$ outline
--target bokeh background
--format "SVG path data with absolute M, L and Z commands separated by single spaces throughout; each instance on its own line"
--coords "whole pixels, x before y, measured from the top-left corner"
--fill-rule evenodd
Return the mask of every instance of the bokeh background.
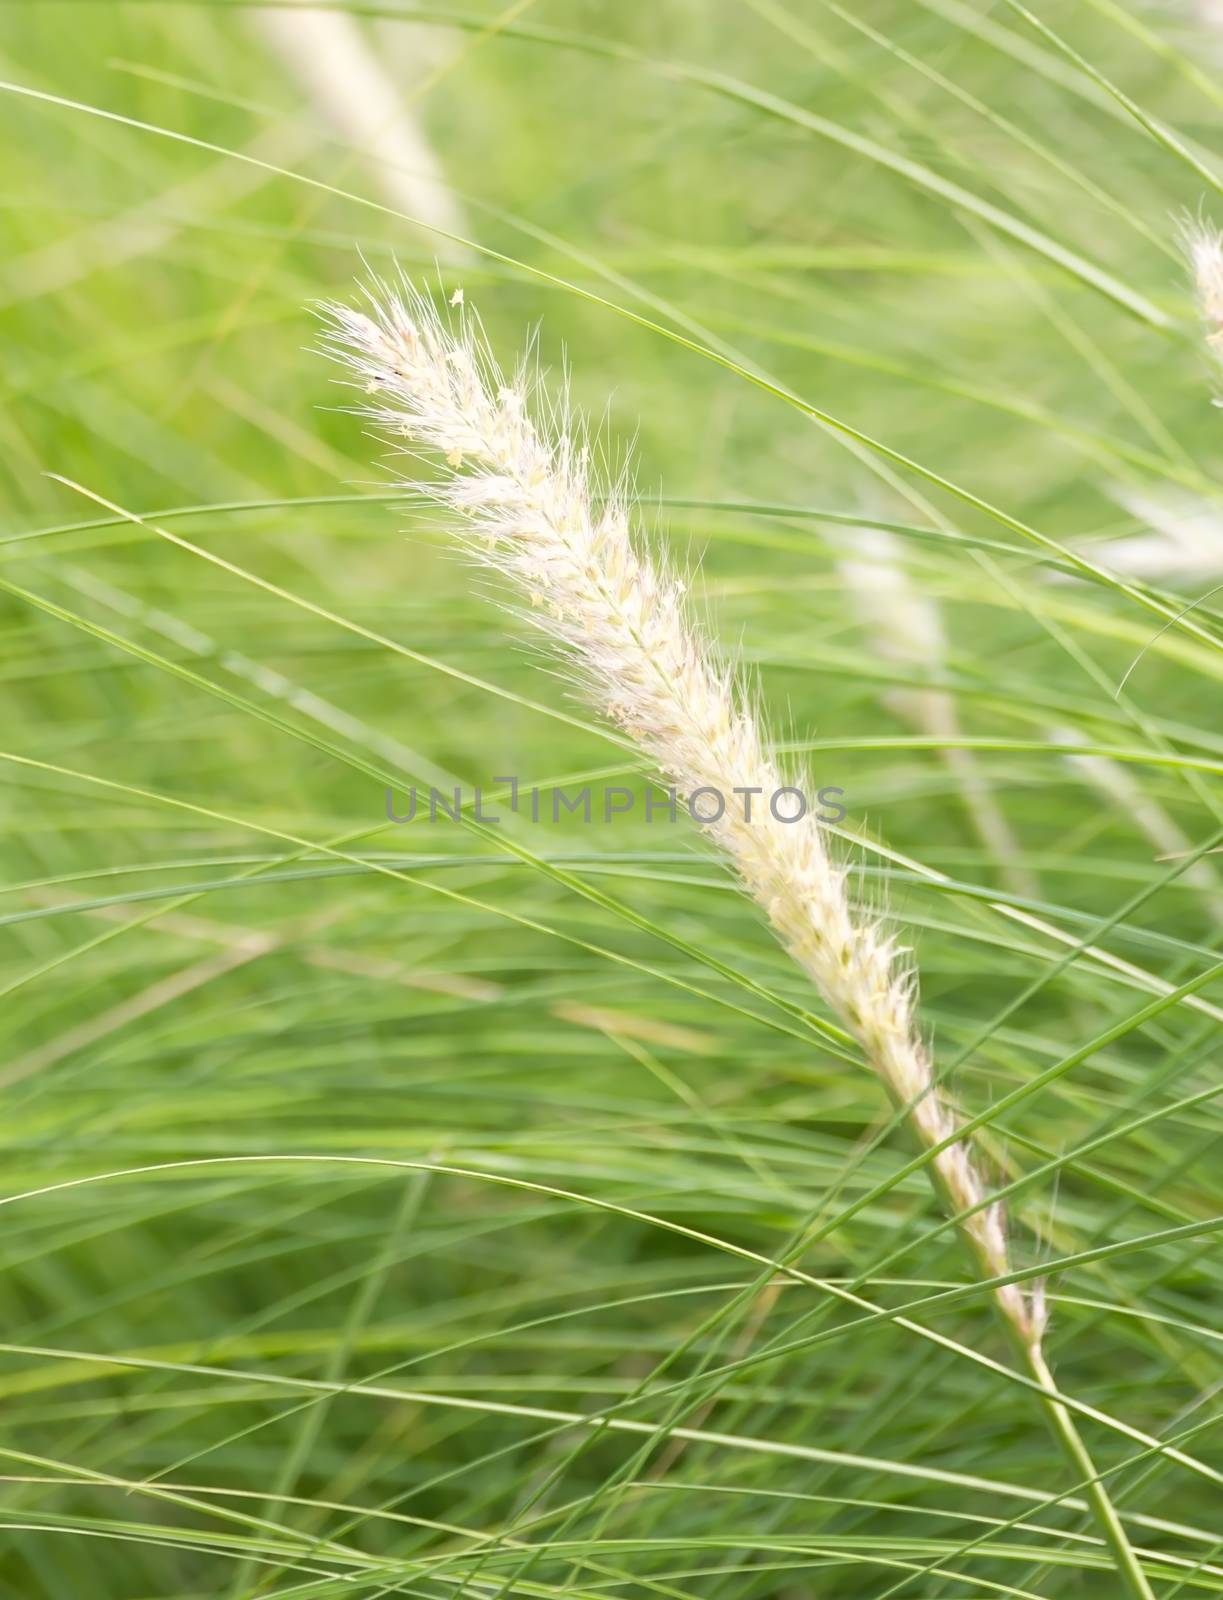
M 504 8 L 251 6 L 214 0 L 4 0 L 0 5 L 0 674 L 4 682 L 0 1286 L 0 1596 L 33 1600 L 422 1595 L 808 1597 L 1116 1596 L 1119 1582 L 980 1294 L 913 1314 L 957 1351 L 773 1271 L 781 1256 L 892 1311 L 969 1279 L 881 1093 L 691 825 L 386 824 L 386 785 L 645 781 L 410 488 L 429 465 L 385 457 L 317 352 L 313 305 L 396 269 L 476 308 L 507 368 L 531 346 L 545 393 L 567 382 L 613 472 L 634 472 L 644 525 L 691 580 L 707 629 L 751 678 L 777 741 L 844 796 L 855 893 L 896 918 L 920 968 L 923 1020 L 952 1093 L 974 1114 L 1013 1096 L 979 1135 L 1024 1269 L 1053 1262 L 1051 1358 L 1161 1599 L 1221 1591 L 1219 1040 L 1223 865 L 1205 854 L 1221 830 L 1219 374 L 1199 326 L 1178 229 L 1220 211 L 1223 19 L 1168 3 L 978 0 L 521 0 Z

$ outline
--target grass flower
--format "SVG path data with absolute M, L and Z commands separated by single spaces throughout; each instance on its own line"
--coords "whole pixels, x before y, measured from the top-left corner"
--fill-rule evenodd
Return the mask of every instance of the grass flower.
M 1214 501 L 1183 491 L 1142 493 L 1120 488 L 1114 496 L 1145 531 L 1093 544 L 1090 554 L 1114 573 L 1154 582 L 1192 582 L 1217 579 L 1223 571 L 1223 512 Z
M 690 622 L 681 580 L 661 568 L 632 533 L 628 495 L 593 493 L 588 447 L 559 417 L 546 430 L 531 419 L 525 381 L 504 381 L 471 313 L 464 308 L 445 322 L 428 299 L 410 286 L 375 284 L 365 312 L 340 304 L 326 308 L 326 350 L 354 374 L 369 403 L 362 408 L 382 432 L 435 455 L 445 467 L 430 489 L 439 504 L 458 516 L 467 546 L 481 563 L 502 573 L 530 602 L 537 620 L 577 665 L 590 700 L 647 753 L 678 791 L 689 797 L 702 790 L 771 795 L 790 781 L 771 756 L 753 709 Z M 1012 1271 L 1002 1208 L 987 1201 L 985 1184 L 937 1078 L 916 1018 L 914 969 L 877 918 L 852 907 L 845 868 L 834 860 L 816 819 L 782 820 L 766 805 L 747 817 L 730 805 L 708 828 L 796 961 L 855 1039 L 923 1147 L 935 1150 L 931 1175 L 985 1279 L 1004 1278 Z M 992 1294 L 1027 1369 L 1045 1389 L 1052 1384 L 1042 1351 L 1044 1298 L 1004 1283 Z M 1151 1595 L 1115 1512 L 1097 1479 L 1091 1488 L 1094 1510 L 1133 1595 Z M 1093 1481 L 1095 1472 L 1066 1409 L 1046 1395 L 1051 1421 L 1076 1468 Z
M 868 631 L 872 649 L 884 660 L 911 674 L 933 677 L 946 665 L 947 641 L 937 604 L 917 589 L 904 568 L 895 536 L 883 529 L 857 529 L 854 554 L 840 561 L 840 570 L 855 610 Z M 885 704 L 922 734 L 943 741 L 939 755 L 957 783 L 972 825 L 990 860 L 996 862 L 1005 888 L 1021 898 L 1036 899 L 1040 887 L 1023 865 L 1019 843 L 972 751 L 959 744 L 963 733 L 953 696 L 944 689 L 933 686 L 893 689 L 885 695 Z
M 1181 233 L 1192 273 L 1199 311 L 1203 321 L 1207 343 L 1216 357 L 1223 359 L 1223 234 L 1211 223 L 1201 220 L 1194 220 L 1186 223 Z
M 1195 847 L 1189 837 L 1161 803 L 1140 785 L 1121 763 L 1099 755 L 1068 753 L 1064 758 L 1068 767 L 1079 775 L 1106 800 L 1120 817 L 1125 817 L 1154 846 L 1158 859 L 1168 860 L 1191 855 Z M 1205 860 L 1198 860 L 1182 872 L 1182 881 L 1201 893 L 1204 906 L 1213 920 L 1223 927 L 1223 897 L 1216 874 Z M 1083 743 L 1082 733 L 1068 728 L 1051 729 L 1050 739 L 1065 746 Z
M 661 569 L 631 536 L 627 498 L 593 494 L 586 448 L 563 429 L 546 436 L 529 417 L 524 384 L 503 382 L 467 315 L 450 331 L 424 296 L 407 289 L 382 292 L 371 314 L 332 306 L 330 347 L 351 363 L 372 400 L 367 412 L 381 428 L 437 452 L 449 471 L 432 489 L 440 503 L 463 516 L 469 546 L 483 563 L 502 572 L 528 597 L 542 625 L 575 659 L 591 700 L 650 756 L 681 795 L 762 796 L 757 806 L 729 806 L 706 826 L 799 964 L 852 1035 L 927 1148 L 949 1141 L 956 1128 L 915 1023 L 913 970 L 877 919 L 852 912 L 843 867 L 833 861 L 814 815 L 780 819 L 763 799 L 792 785 L 770 756 L 753 711 L 688 621 L 682 581 Z M 983 1205 L 984 1187 L 963 1143 L 951 1143 L 933 1164 L 951 1207 L 969 1214 L 962 1225 L 983 1271 L 992 1278 L 1011 1271 L 1001 1214 Z M 1040 1339 L 1040 1310 L 1013 1285 L 996 1291 L 1006 1316 L 1029 1340 Z
M 449 262 L 465 260 L 468 252 L 451 236 L 467 234 L 466 218 L 446 179 L 442 165 L 411 106 L 432 75 L 420 62 L 411 76 L 389 70 L 353 17 L 341 10 L 294 9 L 253 9 L 252 24 L 308 96 L 307 109 L 312 123 L 330 125 L 352 153 L 349 159 L 368 164 L 385 200 L 431 232 L 429 247 Z

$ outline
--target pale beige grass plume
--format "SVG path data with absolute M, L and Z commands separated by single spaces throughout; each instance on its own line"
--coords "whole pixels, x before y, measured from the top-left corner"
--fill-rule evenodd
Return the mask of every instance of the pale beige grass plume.
M 767 751 L 757 721 L 725 670 L 714 665 L 686 618 L 682 584 L 639 552 L 630 536 L 628 503 L 617 494 L 595 502 L 585 452 L 564 430 L 546 439 L 528 417 L 524 385 L 508 386 L 498 378 L 465 315 L 452 334 L 423 297 L 404 289 L 373 304 L 373 316 L 341 306 L 331 308 L 331 348 L 343 350 L 375 402 L 367 410 L 380 427 L 438 451 L 450 473 L 432 488 L 439 501 L 465 516 L 472 550 L 524 590 L 546 627 L 576 657 L 591 698 L 622 730 L 647 751 L 684 797 L 704 790 L 772 796 L 788 781 Z M 846 868 L 833 863 L 814 815 L 782 822 L 762 797 L 746 821 L 743 807 L 730 805 L 706 829 L 729 856 L 753 897 L 907 1114 L 923 1145 L 933 1148 L 951 1137 L 956 1127 L 915 1024 L 913 974 L 876 918 L 853 916 L 846 891 Z M 934 1164 L 954 1210 L 972 1213 L 962 1225 L 987 1276 L 1005 1276 L 1011 1271 L 1001 1214 L 982 1204 L 985 1190 L 965 1148 L 956 1142 L 936 1155 Z M 1009 1320 L 1029 1339 L 1039 1338 L 1039 1311 L 1012 1285 L 996 1291 Z
M 252 24 L 307 94 L 306 120 L 314 125 L 321 117 L 370 168 L 387 202 L 430 231 L 430 248 L 452 263 L 467 259 L 467 250 L 448 235 L 462 237 L 468 232 L 464 212 L 449 186 L 442 164 L 412 106 L 415 82 L 426 83 L 433 66 L 426 59 L 418 62 L 414 76 L 401 71 L 394 77 L 355 18 L 341 11 L 296 8 L 253 11 Z
M 938 605 L 930 598 L 917 590 L 903 564 L 896 537 L 885 529 L 855 529 L 855 551 L 841 560 L 838 567 L 860 619 L 867 628 L 872 647 L 882 659 L 910 672 L 934 679 L 945 666 L 947 639 Z M 960 744 L 963 733 L 953 695 L 933 684 L 923 687 L 893 689 L 885 697 L 885 703 L 919 733 L 940 741 L 938 754 L 959 787 L 967 811 L 980 842 L 998 868 L 1005 888 L 1019 898 L 1036 899 L 1040 889 L 1033 875 L 1024 868 L 1020 846 L 991 786 L 971 751 Z
M 1217 579 L 1223 571 L 1223 509 L 1215 500 L 1183 490 L 1140 492 L 1121 487 L 1113 490 L 1114 497 L 1145 531 L 1093 543 L 1089 554 L 1113 573 L 1154 583 L 1189 583 Z
M 589 699 L 646 753 L 683 797 L 700 792 L 772 795 L 794 781 L 771 756 L 752 708 L 689 622 L 682 580 L 661 568 L 630 532 L 630 497 L 592 484 L 588 449 L 561 415 L 544 430 L 531 420 L 526 381 L 506 382 L 457 291 L 448 323 L 413 286 L 374 284 L 364 312 L 342 304 L 325 307 L 325 349 L 353 375 L 366 400 L 360 409 L 387 436 L 436 455 L 444 469 L 427 489 L 441 506 L 459 515 L 461 538 L 480 563 L 503 574 L 530 602 L 536 620 L 576 664 Z M 854 909 L 847 890 L 847 868 L 834 860 L 815 816 L 781 821 L 769 804 L 756 803 L 749 819 L 732 803 L 706 826 L 792 955 L 865 1054 L 924 1149 L 938 1149 L 927 1169 L 985 1279 L 1007 1278 L 1012 1271 L 1002 1207 L 988 1202 L 984 1182 L 942 1089 L 916 1019 L 914 970 L 876 915 Z M 1088 1484 L 1097 1518 L 1133 1595 L 1151 1594 L 1066 1408 L 1045 1396 L 1052 1426 Z M 1046 1389 L 1054 1388 L 1041 1350 L 1046 1317 L 1042 1293 L 1003 1283 L 992 1289 L 993 1298 L 1028 1371 Z
M 1223 234 L 1213 223 L 1201 218 L 1186 221 L 1181 229 L 1182 239 L 1192 273 L 1197 305 L 1203 324 L 1206 341 L 1213 355 L 1223 361 Z

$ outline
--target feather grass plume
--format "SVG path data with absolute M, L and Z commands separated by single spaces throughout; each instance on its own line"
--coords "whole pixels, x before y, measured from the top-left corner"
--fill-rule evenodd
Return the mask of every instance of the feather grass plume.
M 308 96 L 306 109 L 312 122 L 329 123 L 350 149 L 352 158 L 367 162 L 385 199 L 425 228 L 434 230 L 430 246 L 446 261 L 459 262 L 469 258 L 469 251 L 457 240 L 468 232 L 464 213 L 447 182 L 443 167 L 412 108 L 420 86 L 432 76 L 417 62 L 415 72 L 389 70 L 354 17 L 344 11 L 296 7 L 290 10 L 252 9 L 251 26 L 266 40 Z
M 463 307 L 447 325 L 430 300 L 409 285 L 374 284 L 366 312 L 340 304 L 325 307 L 325 350 L 350 371 L 368 399 L 361 409 L 387 436 L 436 455 L 445 468 L 428 491 L 458 518 L 467 547 L 482 564 L 500 572 L 532 603 L 536 619 L 576 663 L 591 701 L 649 755 L 682 795 L 700 790 L 771 794 L 788 785 L 729 670 L 717 663 L 688 620 L 682 582 L 658 565 L 632 535 L 628 495 L 593 493 L 588 449 L 560 417 L 543 429 L 529 416 L 525 381 L 504 381 L 472 315 Z M 985 1185 L 937 1078 L 915 1016 L 915 974 L 877 918 L 851 908 L 845 867 L 834 862 L 815 818 L 782 822 L 766 804 L 752 810 L 729 806 L 707 827 L 792 955 L 857 1042 L 924 1148 L 938 1150 L 928 1168 L 984 1279 L 1006 1278 L 1012 1271 L 1002 1208 L 987 1199 Z M 1151 1594 L 1066 1409 L 1045 1394 L 1054 1430 L 1093 1489 L 1103 1530 L 1135 1596 Z M 1043 1388 L 1053 1387 L 1042 1353 L 1044 1296 L 1001 1283 L 992 1295 L 1025 1366 Z
M 1191 268 L 1198 307 L 1204 326 L 1207 344 L 1216 358 L 1223 360 L 1223 233 L 1214 225 L 1201 219 L 1186 221 L 1181 230 L 1183 243 Z
M 1067 765 L 1086 780 L 1113 808 L 1119 816 L 1127 818 L 1154 847 L 1160 861 L 1193 855 L 1193 842 L 1161 803 L 1144 789 L 1122 764 L 1104 756 L 1070 753 L 1064 757 Z M 1200 892 L 1206 909 L 1214 922 L 1223 928 L 1223 899 L 1218 878 L 1206 860 L 1197 860 L 1181 873 L 1182 881 Z M 1049 739 L 1063 745 L 1075 745 L 1084 742 L 1082 733 L 1065 727 L 1051 730 Z
M 934 676 L 946 665 L 947 641 L 940 612 L 935 602 L 916 588 L 904 566 L 895 536 L 883 529 L 857 529 L 854 552 L 838 564 L 855 609 L 869 633 L 870 644 L 879 657 L 911 674 Z M 957 783 L 974 830 L 1009 891 L 1022 898 L 1037 899 L 1040 889 L 1033 875 L 1024 868 L 1019 843 L 972 751 L 961 746 L 962 730 L 953 696 L 945 690 L 931 686 L 888 690 L 884 703 L 922 734 L 941 741 L 939 756 Z
M 406 288 L 372 301 L 373 315 L 332 306 L 330 346 L 353 366 L 372 401 L 365 411 L 380 428 L 438 452 L 450 470 L 431 490 L 440 503 L 463 515 L 469 545 L 483 563 L 504 573 L 531 601 L 542 624 L 576 660 L 591 700 L 654 759 L 682 796 L 702 791 L 772 795 L 788 783 L 766 748 L 756 718 L 687 621 L 681 581 L 663 571 L 633 543 L 626 498 L 592 494 L 586 449 L 564 428 L 547 437 L 528 417 L 523 384 L 505 385 L 475 331 L 474 318 L 461 316 L 456 334 L 443 325 L 429 300 Z M 913 971 L 877 920 L 851 914 L 844 867 L 833 862 L 814 816 L 781 822 L 767 804 L 757 804 L 748 821 L 743 807 L 731 806 L 707 826 L 791 952 L 860 1046 L 927 1148 L 951 1140 L 956 1127 L 915 1024 Z M 1011 1272 L 1001 1213 L 983 1205 L 985 1189 L 963 1144 L 951 1143 L 933 1162 L 954 1211 L 971 1213 L 962 1224 L 983 1270 L 992 1278 Z M 1012 1285 L 996 1291 L 1007 1317 L 1031 1339 L 1039 1336 L 1039 1311 Z
M 1192 582 L 1216 579 L 1223 573 L 1223 511 L 1213 499 L 1183 491 L 1140 492 L 1118 487 L 1112 495 L 1145 530 L 1091 546 L 1091 556 L 1111 572 L 1152 582 Z

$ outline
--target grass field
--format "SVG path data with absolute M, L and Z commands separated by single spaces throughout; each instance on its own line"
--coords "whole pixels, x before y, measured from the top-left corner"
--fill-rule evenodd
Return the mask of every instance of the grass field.
M 1179 231 L 1186 216 L 1223 219 L 1223 14 L 1117 0 L 519 0 L 499 11 L 357 2 L 331 12 L 205 0 L 0 0 L 0 673 L 2 677 L 0 1595 L 5 1600 L 330 1600 L 338 1595 L 676 1600 L 1110 1600 L 1133 1592 L 997 1323 L 878 1080 L 691 821 L 644 820 L 649 764 L 590 709 L 411 481 L 435 470 L 373 441 L 318 351 L 315 307 L 398 265 L 444 303 L 459 288 L 509 368 L 532 340 L 546 394 L 568 380 L 613 472 L 631 459 L 643 525 L 690 579 L 705 629 L 739 664 L 780 747 L 845 796 L 839 834 L 856 899 L 892 919 L 920 974 L 920 1022 L 993 1190 L 1004 1190 L 1016 1273 L 1049 1279 L 1048 1362 L 1157 1600 L 1223 1593 L 1221 1027 L 1223 1016 L 1223 556 L 1222 373 L 1200 322 Z M 385 790 L 495 788 L 505 774 L 544 792 L 541 820 L 388 822 Z M 627 785 L 641 803 L 608 824 L 549 814 L 554 787 Z

